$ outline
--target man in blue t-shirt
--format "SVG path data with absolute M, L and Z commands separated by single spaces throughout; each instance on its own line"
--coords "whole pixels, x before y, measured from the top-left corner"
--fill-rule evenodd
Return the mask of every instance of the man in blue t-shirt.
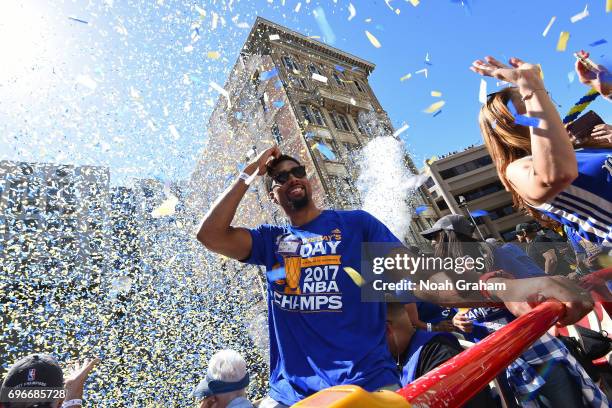
M 344 384 L 356 384 L 369 391 L 399 387 L 399 379 L 386 344 L 385 333 L 385 305 L 378 302 L 362 302 L 360 289 L 346 271 L 347 266 L 359 272 L 361 260 L 361 244 L 367 242 L 401 243 L 381 222 L 365 211 L 339 211 L 318 209 L 312 199 L 312 187 L 306 176 L 306 169 L 294 158 L 281 154 L 277 147 L 272 147 L 258 156 L 212 206 L 203 221 L 197 239 L 210 250 L 244 262 L 265 266 L 268 278 L 268 302 L 270 345 L 270 396 L 259 406 L 263 408 L 288 406 L 324 388 Z M 254 230 L 231 226 L 238 205 L 248 188 L 246 181 L 255 172 L 266 174 L 271 200 L 282 207 L 291 224 L 284 226 L 262 225 Z M 526 299 L 533 290 L 548 291 L 540 282 L 532 282 L 522 290 L 512 281 L 508 281 L 515 303 L 518 297 Z M 566 303 L 569 311 L 567 318 L 573 320 L 587 312 L 571 301 Z M 450 302 L 457 300 L 444 294 L 433 291 L 426 294 L 427 300 Z M 570 293 L 558 285 L 554 293 Z M 503 300 L 501 293 L 497 300 Z

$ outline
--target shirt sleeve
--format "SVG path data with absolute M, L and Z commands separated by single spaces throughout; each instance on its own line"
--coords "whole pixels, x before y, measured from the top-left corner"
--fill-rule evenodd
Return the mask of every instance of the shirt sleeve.
M 369 213 L 365 211 L 360 211 L 360 217 L 362 218 L 362 222 L 364 226 L 364 242 L 383 242 L 402 243 L 387 227 L 387 226 L 380 221 L 375 217 Z
M 273 235 L 272 226 L 264 224 L 252 229 L 248 229 L 252 239 L 252 245 L 250 255 L 245 259 L 241 260 L 241 262 L 256 265 L 267 265 L 270 257 L 273 257 Z

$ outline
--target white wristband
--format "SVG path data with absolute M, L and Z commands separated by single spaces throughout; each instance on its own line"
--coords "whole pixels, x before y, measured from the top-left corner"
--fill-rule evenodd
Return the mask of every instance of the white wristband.
M 249 177 L 249 175 L 247 173 L 243 172 L 241 172 L 238 178 L 241 180 L 245 181 L 246 183 L 246 181 Z
M 427 332 L 431 332 L 433 331 L 432 328 L 432 323 L 427 323 Z
M 83 399 L 74 399 L 67 401 L 63 402 L 62 407 L 62 408 L 66 408 L 76 406 L 82 406 L 83 401 L 81 400 Z

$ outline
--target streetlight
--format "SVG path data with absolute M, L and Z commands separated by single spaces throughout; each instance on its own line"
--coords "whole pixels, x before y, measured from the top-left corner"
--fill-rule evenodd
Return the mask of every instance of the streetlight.
M 459 206 L 460 208 L 464 208 L 466 209 L 468 214 L 475 226 L 475 227 L 479 234 L 482 240 L 484 241 L 485 239 L 475 220 L 472 215 L 470 211 L 466 200 L 464 196 L 460 195 L 458 196 L 459 202 Z

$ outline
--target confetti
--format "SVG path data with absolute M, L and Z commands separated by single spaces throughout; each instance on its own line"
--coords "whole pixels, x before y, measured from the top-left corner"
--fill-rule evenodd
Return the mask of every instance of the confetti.
M 80 75 L 76 77 L 76 82 L 88 88 L 93 91 L 97 88 L 97 82 L 89 76 L 87 75 Z
M 393 137 L 395 137 L 397 138 L 398 136 L 409 128 L 409 125 L 407 124 L 405 124 L 399 128 L 393 133 Z
M 295 13 L 296 11 L 296 13 L 300 11 L 301 7 L 301 2 L 298 2 L 298 3 L 295 8 L 294 11 Z
M 262 81 L 266 81 L 277 76 L 278 74 L 278 70 L 275 66 L 273 69 L 269 71 L 265 71 L 260 74 L 260 80 Z
M 368 39 L 372 45 L 376 48 L 380 48 L 381 46 L 381 45 L 377 38 L 368 31 L 366 29 L 365 33 Z
M 220 58 L 220 53 L 217 51 L 208 51 L 207 53 L 207 57 L 210 59 L 216 60 L 216 59 Z
M 89 24 L 87 23 L 89 22 L 76 17 L 69 16 L 68 19 L 85 24 Z
M 568 80 L 570 84 L 574 82 L 576 76 L 576 72 L 572 70 L 573 71 L 568 72 Z
M 328 79 L 327 77 L 320 75 L 316 73 L 312 73 L 312 79 L 316 80 L 323 83 L 327 83 Z
M 175 140 L 176 140 L 180 139 L 180 135 L 178 131 L 175 126 L 175 125 L 170 124 L 172 125 L 169 125 L 169 130 L 171 134 L 174 139 Z
M 183 48 L 183 50 L 185 53 L 189 53 L 193 51 L 194 47 L 192 45 L 188 45 Z
M 229 93 L 222 87 L 216 83 L 212 81 L 208 84 L 220 94 L 226 98 L 228 105 L 228 107 L 231 107 L 231 103 Z
M 411 4 L 415 7 L 417 7 L 419 5 L 420 1 L 421 0 L 409 0 Z
M 348 21 L 352 20 L 356 15 L 356 10 L 353 4 L 351 3 L 350 2 L 348 8 L 349 14 Z
M 280 36 L 277 34 L 272 34 L 269 36 L 269 40 L 271 41 L 275 41 L 280 39 Z
M 606 13 L 612 12 L 612 0 L 606 0 Z
M 407 74 L 400 78 L 400 82 L 401 80 L 402 82 L 406 80 L 411 78 L 412 74 L 410 73 Z
M 568 41 L 570 37 L 570 33 L 569 32 L 565 32 L 561 31 L 559 39 L 557 45 L 556 50 L 562 52 L 566 50 Z
M 585 7 L 583 11 L 575 15 L 570 18 L 571 23 L 575 23 L 589 16 L 588 7 L 588 5 L 585 5 Z
M 607 40 L 603 39 L 601 39 L 589 44 L 590 47 L 593 47 L 608 43 L 607 42 Z
M 432 117 L 435 117 L 442 113 L 442 110 L 438 110 L 438 111 L 434 113 Z
M 443 94 L 439 91 L 431 91 L 430 95 L 433 97 L 441 97 L 442 95 Z
M 326 44 L 334 45 L 336 37 L 327 19 L 324 11 L 322 7 L 318 7 L 313 10 L 313 15 L 323 35 L 323 39 Z
M 329 160 L 336 160 L 336 156 L 330 148 L 325 144 L 321 142 L 317 142 L 314 146 L 314 148 L 315 148 L 321 152 L 321 154 Z
M 273 106 L 277 108 L 281 108 L 286 104 L 283 101 L 279 100 L 280 101 L 275 101 L 273 102 Z
M 425 57 L 425 64 L 430 66 L 432 65 L 430 61 L 430 57 L 428 52 Z
M 343 269 L 355 284 L 359 287 L 363 286 L 365 283 L 365 281 L 361 275 L 354 269 L 350 267 L 344 267 Z
M 546 36 L 554 23 L 556 20 L 556 16 L 553 16 L 550 20 L 548 24 L 544 30 L 542 34 L 543 37 L 547 37 Z
M 487 103 L 487 84 L 485 80 L 484 79 L 480 79 L 479 96 L 479 102 L 483 104 Z
M 426 68 L 419 70 L 414 73 L 417 74 L 423 73 L 426 79 L 428 76 L 428 69 Z
M 519 125 L 531 127 L 539 127 L 540 119 L 538 118 L 518 114 L 518 112 L 511 99 L 508 102 L 507 106 L 510 112 L 515 118 L 515 122 L 514 123 Z
M 445 101 L 442 100 L 434 103 L 424 110 L 425 113 L 434 113 L 445 105 Z
M 167 199 L 158 207 L 153 210 L 151 214 L 152 218 L 159 218 L 169 216 L 171 216 L 175 214 L 176 205 L 178 204 L 179 200 L 177 197 L 171 195 L 168 199 Z
M 340 72 L 344 72 L 345 70 L 345 68 L 339 65 L 335 65 L 335 70 L 339 71 Z

